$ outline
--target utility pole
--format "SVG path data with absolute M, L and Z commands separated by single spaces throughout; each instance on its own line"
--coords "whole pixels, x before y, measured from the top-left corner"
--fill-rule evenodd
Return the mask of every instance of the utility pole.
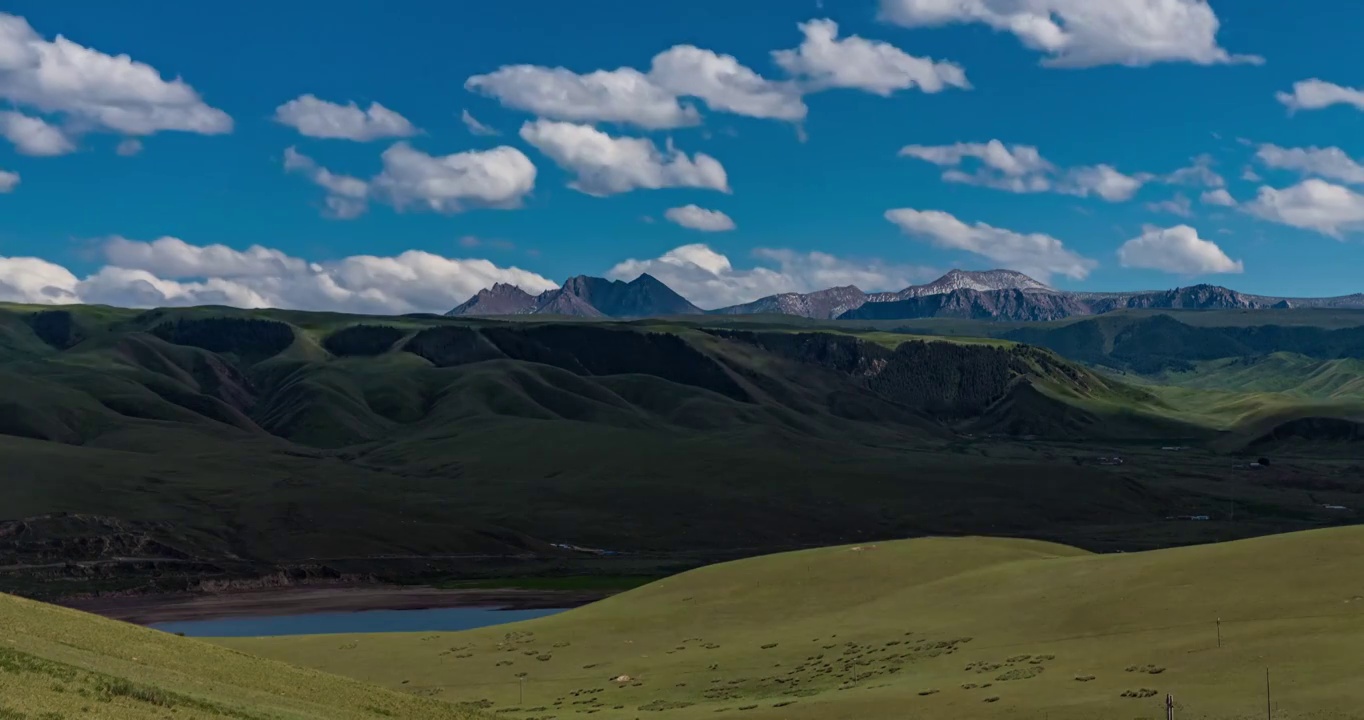
M 519 688 L 518 707 L 524 706 L 524 684 L 525 678 L 523 677 L 518 678 L 519 684 Z
M 1217 647 L 1220 648 L 1222 647 L 1222 643 L 1220 629 L 1221 621 L 1219 616 L 1216 621 L 1217 629 Z
M 1268 668 L 1266 668 L 1265 678 L 1266 682 L 1266 700 L 1267 720 L 1272 720 L 1271 688 L 1270 683 L 1270 672 Z
M 1166 720 L 1174 720 L 1174 702 L 1172 694 L 1167 694 L 1166 701 Z

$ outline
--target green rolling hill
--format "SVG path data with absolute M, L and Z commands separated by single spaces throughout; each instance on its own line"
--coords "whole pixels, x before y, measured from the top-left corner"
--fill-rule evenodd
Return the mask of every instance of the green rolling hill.
M 0 594 L 0 717 L 15 720 L 97 717 L 118 720 L 157 718 L 234 718 L 240 720 L 362 720 L 385 718 L 476 720 L 486 717 L 474 710 L 251 656 L 198 641 L 6 595 Z
M 454 634 L 396 634 L 220 640 L 231 647 L 396 688 L 421 688 L 441 698 L 488 702 L 500 718 L 571 717 L 587 712 L 602 718 L 662 717 L 823 718 L 1032 718 L 1159 717 L 1167 692 L 1179 703 L 1177 716 L 1224 720 L 1255 717 L 1265 709 L 1265 670 L 1272 671 L 1275 717 L 1348 718 L 1364 705 L 1364 686 L 1357 681 L 1357 646 L 1364 637 L 1364 599 L 1356 581 L 1364 537 L 1359 527 L 1140 553 L 1096 555 L 1062 545 L 1003 539 L 925 539 L 836 547 L 750 559 L 678 575 L 577 610 L 525 623 Z
M 1243 393 L 1280 393 L 1316 400 L 1364 400 L 1364 360 L 1353 358 L 1319 359 L 1289 352 L 1276 352 L 1252 358 L 1230 357 L 1196 363 L 1190 370 L 1167 372 L 1153 379 L 1160 384 Z

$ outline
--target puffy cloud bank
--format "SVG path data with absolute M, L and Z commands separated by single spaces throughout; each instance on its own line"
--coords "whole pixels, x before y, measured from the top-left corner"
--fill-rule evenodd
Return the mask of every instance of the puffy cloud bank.
M 169 236 L 146 242 L 114 237 L 102 242 L 101 251 L 107 264 L 83 279 L 59 264 L 32 257 L 0 257 L 0 301 L 49 304 L 86 303 L 141 307 L 219 304 L 246 308 L 271 307 L 381 314 L 445 312 L 483 288 L 499 282 L 515 284 L 532 293 L 556 287 L 556 283 L 536 273 L 514 267 L 502 267 L 483 259 L 456 259 L 412 249 L 394 256 L 359 255 L 315 263 L 258 244 L 242 251 L 222 245 L 197 246 Z

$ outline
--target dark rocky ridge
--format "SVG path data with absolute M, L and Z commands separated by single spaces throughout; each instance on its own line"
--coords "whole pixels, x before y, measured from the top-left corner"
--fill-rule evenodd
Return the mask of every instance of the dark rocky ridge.
M 960 290 L 981 291 L 996 291 L 1017 290 L 1027 292 L 1054 292 L 1048 286 L 1021 273 L 1008 270 L 966 271 L 954 269 L 931 283 L 911 286 L 896 292 L 866 293 L 854 286 L 840 287 L 803 294 L 789 293 L 766 297 L 750 303 L 713 310 L 714 314 L 761 314 L 768 313 L 792 315 L 816 319 L 837 319 L 866 305 L 890 303 L 916 298 L 945 294 Z
M 938 294 L 915 294 L 895 300 L 866 303 L 841 315 L 838 319 L 893 320 L 945 317 L 1026 322 L 1049 321 L 1079 316 L 1090 316 L 1131 309 L 1175 309 L 1190 310 L 1295 308 L 1316 307 L 1364 309 L 1364 294 L 1327 298 L 1279 298 L 1245 294 L 1217 285 L 1201 284 L 1172 290 L 1123 293 L 1101 293 L 1071 292 L 1032 288 L 1003 289 L 987 291 L 960 289 Z
M 490 288 L 482 290 L 464 303 L 451 310 L 447 315 L 501 316 L 529 314 L 535 312 L 538 305 L 538 298 L 513 285 L 501 283 L 496 283 Z
M 869 295 L 853 285 L 804 294 L 796 293 L 787 293 L 765 297 L 750 303 L 727 307 L 711 311 L 715 314 L 742 315 L 763 314 L 779 314 L 821 319 L 833 319 L 868 302 Z
M 859 308 L 843 314 L 839 319 L 890 320 L 941 317 L 981 319 L 1005 319 L 1021 321 L 1047 321 L 1061 319 L 1075 315 L 1091 314 L 1085 304 L 1060 293 L 1030 292 L 1015 289 L 1011 290 L 983 291 L 960 289 L 941 294 L 924 295 L 896 301 L 867 303 Z

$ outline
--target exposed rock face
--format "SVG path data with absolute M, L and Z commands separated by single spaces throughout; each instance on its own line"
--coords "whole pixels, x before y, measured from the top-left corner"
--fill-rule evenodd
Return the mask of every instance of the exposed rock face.
M 1090 308 L 1089 314 L 1099 314 L 1121 309 L 1156 308 L 1171 309 L 1255 309 L 1271 307 L 1274 303 L 1254 298 L 1220 286 L 1202 284 L 1168 291 L 1155 291 L 1135 293 L 1067 293 L 1072 297 L 1085 302 Z
M 643 274 L 631 282 L 615 281 L 586 276 L 579 276 L 569 279 L 559 292 L 576 296 L 605 315 L 612 317 L 641 317 L 698 314 L 702 311 L 662 282 L 648 274 Z
M 939 294 L 918 295 L 896 301 L 870 302 L 840 317 L 847 319 L 907 319 L 947 317 L 1025 322 L 1058 320 L 1074 316 L 1098 315 L 1118 310 L 1151 308 L 1170 309 L 1259 309 L 1277 306 L 1271 299 L 1245 295 L 1223 287 L 1205 284 L 1171 290 L 1130 293 L 1073 293 L 1035 288 L 989 291 L 957 290 Z
M 1055 292 L 1050 287 L 1022 273 L 1010 270 L 968 271 L 953 269 L 939 279 L 925 285 L 912 286 L 895 294 L 899 300 L 947 293 L 960 290 L 982 291 L 983 292 L 1009 290 Z
M 580 296 L 561 290 L 553 290 L 541 295 L 532 313 L 538 314 L 593 318 L 607 317 L 607 315 Z
M 858 308 L 866 302 L 868 295 L 855 286 L 845 286 L 805 294 L 789 293 L 769 296 L 750 303 L 723 308 L 711 312 L 718 314 L 747 315 L 754 314 L 778 314 L 798 316 L 817 319 L 834 319 L 849 311 Z
M 499 316 L 529 314 L 535 312 L 538 304 L 537 298 L 513 285 L 501 283 L 497 283 L 490 288 L 482 290 L 466 302 L 449 311 L 447 315 Z
M 1087 305 L 1063 294 L 1051 292 L 1029 292 L 1022 290 L 979 291 L 963 289 L 941 294 L 927 295 L 889 302 L 870 302 L 841 316 L 842 319 L 878 320 L 947 317 L 978 319 L 1003 319 L 1019 321 L 1044 321 L 1060 319 L 1076 315 L 1090 314 Z
M 818 319 L 836 319 L 867 304 L 895 302 L 915 298 L 944 294 L 959 290 L 985 291 L 1014 290 L 1033 292 L 1054 292 L 1046 285 L 1019 272 L 1008 270 L 966 271 L 954 269 L 931 283 L 913 286 L 894 292 L 865 293 L 855 286 L 840 287 L 808 293 L 789 293 L 769 296 L 753 302 L 711 311 L 716 314 L 783 314 Z

